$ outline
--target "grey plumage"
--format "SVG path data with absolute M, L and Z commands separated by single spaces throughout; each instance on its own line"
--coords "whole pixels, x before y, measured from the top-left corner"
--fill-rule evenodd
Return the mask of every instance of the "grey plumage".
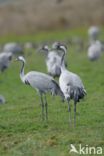
M 43 45 L 41 48 L 41 51 L 43 51 L 45 55 L 46 60 L 45 60 L 47 68 L 48 74 L 54 77 L 59 77 L 61 73 L 61 57 L 59 52 L 58 54 L 55 50 L 55 48 L 54 48 L 56 43 L 54 42 L 52 45 L 52 49 L 50 49 L 47 45 Z M 67 62 L 66 65 L 67 67 Z
M 96 41 L 98 38 L 100 34 L 100 28 L 97 26 L 92 26 L 88 29 L 88 33 L 90 41 Z
M 100 41 L 98 40 L 94 41 L 93 41 L 89 47 L 88 50 L 88 56 L 89 60 L 94 61 L 98 60 L 100 57 L 102 53 L 102 45 Z
M 23 53 L 23 49 L 22 46 L 17 43 L 13 42 L 9 43 L 6 43 L 3 48 L 3 51 L 10 52 L 14 55 L 19 55 Z
M 83 99 L 86 94 L 86 91 L 82 82 L 79 76 L 74 73 L 73 73 L 69 71 L 65 68 L 65 65 L 63 59 L 64 61 L 64 57 L 66 53 L 66 49 L 67 50 L 65 46 L 61 43 L 57 42 L 56 47 L 56 49 L 60 49 L 63 54 L 62 56 L 61 65 L 61 74 L 59 78 L 59 84 L 62 91 L 64 95 L 66 100 L 68 103 L 68 110 L 70 114 L 70 122 L 71 120 L 71 113 L 70 100 L 73 99 L 74 103 L 74 126 L 76 123 L 76 105 L 78 101 L 79 103 L 80 99 Z
M 45 56 L 45 61 L 48 73 L 50 75 L 54 77 L 59 77 L 59 76 L 61 72 L 60 65 L 61 61 L 61 57 L 55 52 L 56 51 L 52 49 L 52 50 L 47 46 L 49 45 L 44 45 L 41 47 L 41 51 L 44 52 Z
M 7 52 L 4 52 L 0 53 L 0 71 L 3 72 L 8 68 L 12 59 L 12 53 L 11 52 L 5 53 Z
M 52 95 L 61 95 L 60 87 L 59 86 L 55 80 L 50 76 L 43 73 L 38 72 L 34 71 L 30 71 L 32 72 L 27 73 L 22 80 L 24 80 L 22 81 L 26 83 L 24 84 L 27 84 L 31 86 L 35 89 L 36 89 L 40 92 L 42 93 L 46 93 L 46 92 L 50 91 Z
M 28 73 L 25 75 L 24 76 L 24 71 L 25 59 L 21 56 L 19 56 L 17 60 L 21 61 L 22 63 L 22 67 L 20 73 L 20 77 L 23 83 L 24 83 L 31 86 L 33 88 L 37 90 L 40 96 L 42 108 L 42 117 L 44 120 L 44 115 L 45 115 L 47 120 L 48 117 L 48 113 L 47 115 L 48 112 L 47 107 L 48 103 L 47 105 L 46 93 L 48 92 L 51 92 L 52 95 L 58 95 L 62 97 L 63 99 L 64 97 L 64 96 L 61 90 L 60 89 L 60 88 L 56 81 L 50 76 L 46 74 L 40 72 L 34 71 L 32 71 Z M 44 113 L 44 108 L 45 108 L 45 112 Z M 43 96 L 44 94 L 44 98 L 43 100 Z M 47 114 L 43 114 L 45 113 Z
M 4 96 L 0 95 L 0 104 L 4 104 L 6 100 L 5 100 Z

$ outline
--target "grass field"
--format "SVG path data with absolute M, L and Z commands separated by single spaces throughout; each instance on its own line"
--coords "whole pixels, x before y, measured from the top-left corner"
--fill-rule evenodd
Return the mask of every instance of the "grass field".
M 77 105 L 77 124 L 75 129 L 73 126 L 69 127 L 68 122 L 68 118 L 67 103 L 61 103 L 60 97 L 53 97 L 47 93 L 49 117 L 48 123 L 41 120 L 41 109 L 39 97 L 35 91 L 31 87 L 24 85 L 21 81 L 19 76 L 20 66 L 19 62 L 12 61 L 10 68 L 2 74 L 0 74 L 0 94 L 4 95 L 7 101 L 5 105 L 0 105 L 0 156 L 64 156 L 72 156 L 76 154 L 70 154 L 70 144 L 75 144 L 77 148 L 78 144 L 87 145 L 90 146 L 99 147 L 99 146 L 103 148 L 103 152 L 102 156 L 104 155 L 104 55 L 96 62 L 89 62 L 86 56 L 86 52 L 78 53 L 75 52 L 73 47 L 70 47 L 67 54 L 68 69 L 78 74 L 82 79 L 84 84 L 87 91 L 87 97 Z M 82 29 L 83 30 L 74 30 L 71 32 L 64 32 L 42 33 L 31 36 L 19 37 L 14 36 L 1 38 L 0 42 L 3 43 L 7 41 L 14 41 L 12 40 L 23 42 L 30 40 L 35 41 L 42 41 L 50 39 L 54 39 L 61 40 L 69 36 L 69 37 L 75 34 L 81 34 L 82 37 L 87 38 L 86 31 Z M 43 57 L 42 57 L 34 51 L 29 54 L 26 50 L 25 55 L 27 62 L 25 70 L 25 73 L 31 70 L 35 70 L 39 71 L 46 72 L 46 69 Z M 73 101 L 72 103 L 72 109 L 73 107 Z

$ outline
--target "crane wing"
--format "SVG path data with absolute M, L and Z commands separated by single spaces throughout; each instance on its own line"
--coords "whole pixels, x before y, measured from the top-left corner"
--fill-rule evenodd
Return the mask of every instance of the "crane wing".
M 44 93 L 48 91 L 49 91 L 54 95 L 59 95 L 63 98 L 61 99 L 64 99 L 64 96 L 61 90 L 60 89 L 60 88 L 57 82 L 50 76 L 46 74 L 38 72 L 36 72 L 32 71 L 34 72 L 30 72 L 26 74 L 24 78 L 24 82 L 31 85 L 31 86 L 39 91 L 43 92 Z

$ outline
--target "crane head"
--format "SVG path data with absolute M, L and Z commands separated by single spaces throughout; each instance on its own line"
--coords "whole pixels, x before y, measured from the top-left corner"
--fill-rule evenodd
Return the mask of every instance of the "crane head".
M 49 49 L 48 45 L 43 45 L 39 48 L 39 52 L 48 52 L 49 50 Z
M 60 50 L 64 51 L 66 54 L 67 48 L 67 47 L 64 43 L 60 42 L 54 42 L 52 46 L 53 49 Z
M 22 56 L 17 56 L 19 57 L 15 60 L 20 61 L 21 61 L 25 63 L 26 61 L 24 57 Z

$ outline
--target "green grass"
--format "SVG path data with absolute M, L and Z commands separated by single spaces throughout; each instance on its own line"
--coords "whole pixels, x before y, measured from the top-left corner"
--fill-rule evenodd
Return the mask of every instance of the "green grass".
M 58 97 L 51 97 L 50 93 L 47 96 L 48 103 L 49 119 L 48 123 L 41 121 L 41 111 L 40 100 L 38 94 L 31 87 L 24 85 L 21 81 L 19 77 L 20 63 L 12 61 L 12 64 L 9 69 L 2 74 L 0 74 L 0 94 L 4 95 L 6 99 L 6 103 L 4 105 L 0 105 L 0 155 L 3 156 L 66 156 L 72 156 L 76 154 L 69 153 L 70 149 L 70 144 L 76 144 L 77 147 L 79 144 L 93 146 L 97 147 L 100 146 L 103 148 L 103 156 L 104 154 L 104 56 L 96 62 L 89 62 L 86 56 L 86 52 L 78 53 L 75 52 L 72 46 L 69 52 L 68 50 L 67 60 L 68 62 L 68 69 L 75 73 L 79 74 L 83 81 L 87 91 L 87 97 L 83 100 L 77 105 L 77 124 L 75 129 L 73 125 L 69 128 L 68 121 L 67 103 L 61 103 L 61 99 Z M 39 41 L 47 39 L 63 39 L 67 36 L 71 37 L 70 36 L 76 33 L 80 34 L 81 30 L 74 30 L 71 32 L 64 32 L 40 33 L 37 40 L 38 33 L 36 36 L 18 37 L 18 39 L 12 36 L 11 39 L 6 38 L 0 39 L 1 43 L 14 40 L 18 41 L 23 42 L 28 40 Z M 45 64 L 43 57 L 32 51 L 31 55 L 28 55 L 28 50 L 25 55 L 27 62 L 25 70 L 25 73 L 31 70 L 35 70 L 39 71 L 46 72 Z M 84 29 L 81 35 L 87 37 Z M 73 101 L 72 103 L 72 111 L 73 109 Z
M 22 42 L 30 41 L 34 42 L 34 41 L 36 42 L 37 40 L 37 42 L 50 40 L 54 40 L 54 39 L 58 40 L 62 39 L 61 40 L 63 39 L 70 38 L 74 35 L 76 36 L 77 34 L 78 36 L 81 35 L 84 39 L 86 35 L 87 37 L 87 29 L 85 28 L 79 28 L 77 29 L 71 29 L 71 31 L 70 31 L 67 29 L 63 31 L 64 30 L 51 31 L 51 32 L 47 30 L 48 31 L 37 32 L 33 34 L 22 35 L 22 36 L 18 34 L 19 35 L 15 34 L 9 34 L 6 36 L 1 36 L 0 41 L 0 43 L 11 42 L 16 41 L 21 43 Z

